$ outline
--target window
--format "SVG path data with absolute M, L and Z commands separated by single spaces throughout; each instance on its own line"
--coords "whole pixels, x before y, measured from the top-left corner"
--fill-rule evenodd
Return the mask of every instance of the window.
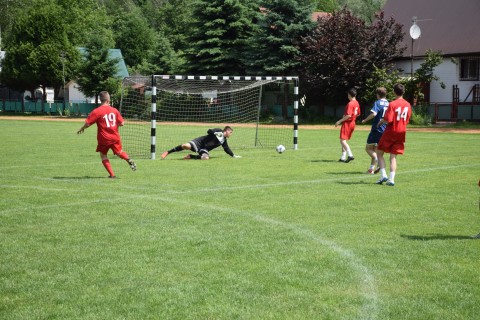
M 479 57 L 467 57 L 465 58 L 461 58 L 460 61 L 460 79 L 458 80 L 467 81 L 478 81 L 479 79 L 479 69 L 480 61 Z

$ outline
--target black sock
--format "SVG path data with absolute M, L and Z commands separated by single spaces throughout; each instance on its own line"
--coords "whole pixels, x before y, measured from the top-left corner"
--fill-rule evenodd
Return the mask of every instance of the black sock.
M 181 145 L 180 145 L 176 147 L 171 149 L 171 150 L 168 151 L 168 153 L 179 152 L 177 151 L 182 151 L 183 149 Z

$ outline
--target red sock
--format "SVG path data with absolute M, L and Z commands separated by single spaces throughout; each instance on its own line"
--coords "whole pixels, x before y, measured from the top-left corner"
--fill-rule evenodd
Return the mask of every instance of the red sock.
M 110 176 L 114 176 L 114 172 L 113 171 L 110 163 L 108 159 L 104 159 L 106 160 L 102 160 L 102 163 L 103 165 L 110 175 Z
M 123 151 L 121 152 L 117 155 L 117 156 L 122 159 L 128 161 L 129 159 L 129 157 L 127 153 Z

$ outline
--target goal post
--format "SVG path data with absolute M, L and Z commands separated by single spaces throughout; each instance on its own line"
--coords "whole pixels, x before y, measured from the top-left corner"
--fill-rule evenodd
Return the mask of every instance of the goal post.
M 205 134 L 208 128 L 230 126 L 234 129 L 234 134 L 228 143 L 233 150 L 260 147 L 275 147 L 280 143 L 293 150 L 298 149 L 298 118 L 299 78 L 294 76 L 195 76 L 175 75 L 130 76 L 123 80 L 120 110 L 127 123 L 121 130 L 124 147 L 132 157 L 156 159 L 156 152 L 161 152 Z

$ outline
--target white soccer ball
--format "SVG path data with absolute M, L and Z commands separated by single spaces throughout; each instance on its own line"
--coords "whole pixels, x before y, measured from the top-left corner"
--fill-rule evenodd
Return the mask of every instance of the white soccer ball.
M 286 149 L 285 146 L 281 145 L 279 145 L 276 147 L 276 151 L 279 153 L 281 153 L 285 152 Z

